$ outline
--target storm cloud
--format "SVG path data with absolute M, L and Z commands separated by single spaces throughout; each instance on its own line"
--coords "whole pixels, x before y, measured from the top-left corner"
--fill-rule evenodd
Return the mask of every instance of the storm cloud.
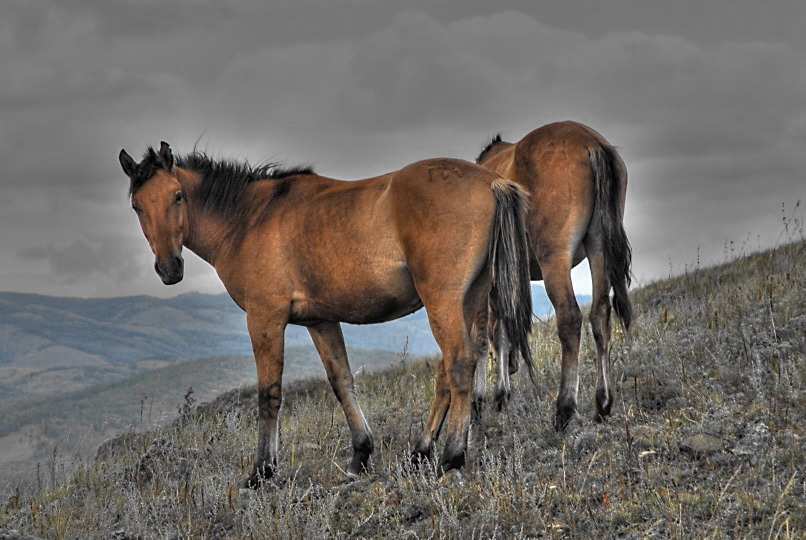
M 794 21 L 806 19 L 801 3 L 783 3 L 774 10 L 748 2 L 675 3 L 615 1 L 562 3 L 420 2 L 403 11 L 392 2 L 225 2 L 157 2 L 11 1 L 0 24 L 0 116 L 0 244 L 5 255 L 0 262 L 0 288 L 69 295 L 176 294 L 191 290 L 222 291 L 212 270 L 189 255 L 185 282 L 173 288 L 163 287 L 153 273 L 151 255 L 126 200 L 127 181 L 115 157 L 122 146 L 135 155 L 165 139 L 180 153 L 199 145 L 212 154 L 258 162 L 269 159 L 312 164 L 325 175 L 344 178 L 368 177 L 425 157 L 450 156 L 473 159 L 484 141 L 496 131 L 513 141 L 546 122 L 571 119 L 592 125 L 621 150 L 630 174 L 625 225 L 635 248 L 635 275 L 643 283 L 700 261 L 704 264 L 722 261 L 729 243 L 749 249 L 767 248 L 780 240 L 782 218 L 806 192 L 803 172 L 806 168 L 806 42 Z M 581 292 L 590 290 L 585 268 L 574 272 Z

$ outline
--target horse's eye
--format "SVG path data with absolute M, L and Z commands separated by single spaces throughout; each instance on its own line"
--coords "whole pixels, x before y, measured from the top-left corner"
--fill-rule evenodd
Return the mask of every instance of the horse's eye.
M 183 195 L 181 191 L 177 191 L 175 195 L 174 203 L 176 204 L 180 204 L 183 200 Z
M 137 205 L 133 204 L 132 205 L 132 209 L 138 214 L 140 214 L 142 210 Z

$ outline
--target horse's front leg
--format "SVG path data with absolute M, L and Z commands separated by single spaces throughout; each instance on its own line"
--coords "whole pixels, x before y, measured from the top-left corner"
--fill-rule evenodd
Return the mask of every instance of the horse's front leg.
M 282 396 L 282 375 L 284 363 L 284 333 L 287 322 L 286 318 L 263 312 L 247 312 L 247 323 L 252 343 L 257 371 L 258 415 L 258 439 L 256 457 L 251 473 L 244 483 L 244 487 L 257 488 L 261 480 L 272 477 L 278 462 L 278 422 Z
M 352 437 L 353 455 L 351 462 L 347 469 L 347 474 L 352 477 L 366 471 L 368 460 L 374 449 L 372 433 L 356 398 L 353 377 L 349 364 L 340 323 L 326 322 L 308 327 L 309 332 L 322 361 L 332 388 L 343 409 L 350 428 Z

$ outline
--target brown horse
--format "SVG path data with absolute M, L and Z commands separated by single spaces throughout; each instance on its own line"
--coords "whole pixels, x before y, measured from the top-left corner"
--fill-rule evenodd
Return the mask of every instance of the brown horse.
M 488 301 L 499 307 L 494 311 L 515 343 L 526 348 L 531 316 L 527 242 L 524 225 L 526 196 L 518 186 L 481 167 L 461 160 L 439 159 L 422 161 L 379 177 L 356 181 L 339 181 L 314 174 L 310 169 L 283 170 L 272 165 L 255 168 L 194 153 L 176 159 L 164 141 L 158 153 L 150 147 L 138 164 L 123 149 L 118 158 L 130 181 L 131 202 L 155 257 L 155 270 L 166 285 L 183 279 L 183 245 L 212 265 L 234 301 L 245 311 L 257 368 L 259 431 L 255 464 L 245 485 L 252 488 L 274 473 L 278 457 L 278 418 L 281 402 L 284 332 L 287 323 L 307 326 L 352 434 L 353 457 L 346 472 L 352 476 L 364 471 L 373 448 L 373 436 L 357 401 L 339 322 L 370 323 L 392 320 L 426 306 L 433 334 L 444 355 L 439 363 L 435 397 L 426 430 L 415 448 L 414 458 L 429 457 L 449 409 L 447 440 L 437 470 L 439 474 L 464 464 L 478 342 L 484 341 Z M 455 192 L 463 192 L 462 205 L 456 203 Z
M 630 283 L 631 249 L 622 223 L 627 182 L 626 168 L 618 153 L 599 133 L 584 125 L 573 122 L 558 122 L 536 129 L 516 143 L 503 142 L 499 133 L 482 151 L 475 162 L 517 183 L 529 193 L 531 201 L 527 224 L 531 248 L 531 279 L 543 281 L 556 313 L 557 327 L 562 349 L 562 362 L 560 388 L 556 403 L 555 428 L 563 430 L 576 412 L 578 384 L 578 360 L 582 315 L 576 300 L 570 275 L 571 269 L 587 257 L 590 267 L 593 289 L 590 318 L 597 351 L 598 382 L 596 392 L 597 420 L 602 421 L 610 414 L 613 400 L 608 376 L 611 302 L 610 289 L 614 290 L 613 309 L 625 328 L 629 328 L 631 320 L 631 305 L 626 291 Z M 509 375 L 517 370 L 517 358 L 493 314 L 490 318 L 490 339 L 498 359 L 498 378 L 495 396 L 499 409 L 509 396 Z M 485 396 L 487 357 L 481 358 L 474 387 L 474 400 L 480 404 Z

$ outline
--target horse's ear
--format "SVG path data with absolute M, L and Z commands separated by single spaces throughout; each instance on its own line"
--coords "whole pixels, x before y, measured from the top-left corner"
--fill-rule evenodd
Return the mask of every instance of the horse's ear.
M 174 166 L 174 158 L 170 147 L 168 143 L 164 141 L 162 141 L 160 146 L 159 157 L 160 162 L 163 168 L 168 171 L 172 171 Z
M 131 177 L 136 170 L 137 164 L 131 156 L 123 148 L 119 155 L 119 160 L 123 170 L 126 175 L 131 178 Z

